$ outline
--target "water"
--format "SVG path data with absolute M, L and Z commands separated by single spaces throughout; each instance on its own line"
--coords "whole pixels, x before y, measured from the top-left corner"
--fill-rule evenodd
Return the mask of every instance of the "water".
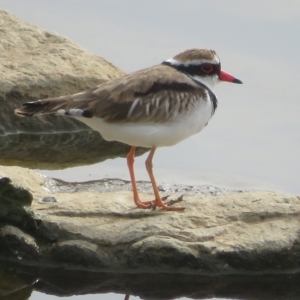
M 48 267 L 21 266 L 16 263 L 13 264 L 3 260 L 0 263 L 0 299 L 4 296 L 6 300 L 25 300 L 30 299 L 55 300 L 59 298 L 69 297 L 75 299 L 91 300 L 95 298 L 112 300 L 125 299 L 125 294 L 132 293 L 131 299 L 181 299 L 250 299 L 261 300 L 270 299 L 277 300 L 286 299 L 293 300 L 299 299 L 300 291 L 299 283 L 300 273 L 293 272 L 262 274 L 242 274 L 220 275 L 213 276 L 201 275 L 161 273 L 141 273 L 137 274 L 131 273 L 124 274 L 120 273 L 107 273 L 59 269 Z
M 89 300 L 123 300 L 125 296 L 110 293 L 109 294 L 105 294 L 89 295 Z M 43 294 L 38 292 L 33 292 L 31 298 L 30 296 L 30 300 L 53 300 L 53 296 Z M 66 298 L 69 300 L 87 300 L 87 296 L 74 296 Z M 208 300 L 229 300 L 231 299 L 225 298 L 211 298 Z M 139 297 L 131 296 L 130 295 L 130 300 L 136 300 L 140 299 Z M 179 298 L 182 300 L 188 300 L 188 298 Z
M 122 295 L 118 295 L 110 293 L 109 294 L 105 294 L 89 295 L 89 300 L 123 300 L 124 298 L 124 296 Z M 30 300 L 52 300 L 53 298 L 52 296 L 43 294 L 38 292 L 34 292 L 31 297 Z M 86 300 L 86 296 L 71 296 L 73 297 L 69 297 L 66 299 L 73 300 Z M 227 298 L 210 298 L 210 300 L 230 300 Z M 139 297 L 131 296 L 130 295 L 130 300 L 136 300 L 140 299 Z M 181 300 L 186 300 L 189 298 L 181 298 Z
M 124 295 L 121 295 L 110 293 L 106 294 L 88 295 L 88 300 L 124 300 Z M 33 292 L 30 298 L 30 300 L 53 300 L 53 296 L 52 295 L 48 295 L 38 292 Z M 77 295 L 79 296 L 74 296 L 66 298 L 69 300 L 87 300 L 87 298 L 85 295 Z M 131 300 L 137 300 L 141 298 L 137 297 L 131 296 L 130 299 Z
M 203 132 L 171 148 L 159 148 L 154 158 L 154 170 L 158 183 L 209 184 L 233 188 L 257 188 L 300 194 L 299 176 L 300 164 L 300 117 L 299 53 L 300 1 L 277 0 L 272 2 L 255 0 L 236 1 L 230 0 L 203 1 L 193 0 L 162 1 L 158 0 L 146 1 L 131 0 L 125 1 L 104 0 L 100 1 L 42 1 L 28 0 L 25 7 L 23 0 L 0 1 L 1 7 L 10 11 L 25 21 L 66 36 L 86 49 L 106 58 L 125 71 L 129 72 L 159 63 L 183 50 L 193 47 L 209 47 L 216 50 L 222 60 L 222 68 L 243 81 L 244 85 L 220 84 L 215 90 L 219 99 L 219 106 L 215 115 Z M 57 171 L 43 171 L 44 174 L 68 181 L 85 181 L 106 178 L 116 178 L 129 179 L 125 159 L 115 159 L 96 165 Z M 137 160 L 137 180 L 148 180 L 144 168 L 145 155 Z M 75 296 L 68 299 L 123 299 L 122 295 L 111 295 Z M 34 292 L 30 299 L 54 299 L 54 297 Z

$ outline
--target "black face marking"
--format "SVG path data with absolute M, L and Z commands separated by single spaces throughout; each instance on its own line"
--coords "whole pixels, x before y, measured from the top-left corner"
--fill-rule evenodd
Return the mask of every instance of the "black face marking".
M 221 68 L 220 64 L 212 64 L 208 63 L 198 64 L 192 64 L 188 65 L 180 64 L 176 65 L 166 61 L 162 63 L 162 64 L 170 66 L 184 73 L 186 73 L 193 76 L 199 76 L 204 77 L 208 76 L 219 75 L 221 70 Z
M 214 68 L 212 64 L 208 63 L 204 63 L 200 66 L 201 70 L 205 73 L 210 74 L 214 71 Z
M 205 77 L 206 76 L 219 75 L 221 70 L 221 65 L 219 64 L 209 64 L 211 66 L 205 66 L 203 70 L 201 66 L 207 65 L 207 63 L 204 63 L 200 65 L 193 65 L 185 66 L 181 64 L 182 65 L 176 65 L 172 64 L 166 61 L 161 64 L 166 65 L 172 67 L 177 70 L 184 73 L 188 76 L 196 83 L 208 91 L 213 107 L 212 115 L 215 111 L 216 110 L 218 105 L 218 101 L 216 95 L 205 85 L 200 82 L 195 80 L 192 76 L 196 75 L 199 76 Z M 210 67 L 214 68 L 209 73 L 205 73 L 208 70 L 212 68 Z M 208 69 L 204 71 L 206 68 Z

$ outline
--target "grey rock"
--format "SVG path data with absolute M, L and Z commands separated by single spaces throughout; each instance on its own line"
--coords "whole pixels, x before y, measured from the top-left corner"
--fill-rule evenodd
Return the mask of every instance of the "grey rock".
M 79 264 L 87 268 L 96 266 L 108 267 L 110 264 L 110 257 L 109 253 L 104 252 L 99 249 L 97 245 L 83 240 L 73 240 L 69 241 L 60 242 L 56 243 L 54 247 L 52 248 L 51 253 L 52 258 L 56 261 L 71 264 L 69 265 Z
M 33 198 L 32 194 L 26 189 L 22 187 L 14 185 L 8 177 L 2 177 L 0 180 L 0 223 L 6 223 L 10 224 L 15 225 L 26 230 L 29 230 L 33 232 L 37 229 L 39 221 L 35 216 L 30 206 L 32 202 Z
M 298 230 L 299 226 L 300 198 L 289 196 L 289 204 L 284 200 L 287 196 L 269 192 L 249 192 L 218 196 L 193 196 L 185 197 L 183 204 L 187 209 L 182 213 L 167 212 L 161 211 L 146 211 L 134 208 L 131 193 L 125 192 L 98 194 L 85 192 L 71 195 L 69 199 L 63 194 L 56 194 L 61 200 L 58 205 L 45 210 L 40 215 L 38 205 L 33 205 L 34 209 L 43 219 L 43 226 L 38 233 L 42 236 L 53 239 L 55 231 L 55 240 L 60 241 L 78 239 L 96 244 L 111 257 L 112 265 L 108 268 L 123 270 L 209 274 L 227 274 L 241 272 L 286 271 L 299 267 L 299 237 Z M 95 263 L 94 267 L 103 268 L 102 263 Z
M 127 272 L 172 272 L 192 274 L 224 274 L 268 272 L 286 272 L 300 268 L 299 225 L 300 197 L 272 192 L 263 192 L 259 191 L 245 192 L 223 191 L 213 195 L 204 191 L 202 194 L 184 196 L 183 201 L 179 204 L 187 208 L 182 212 L 169 212 L 158 210 L 144 210 L 136 208 L 132 199 L 132 193 L 128 191 L 119 191 L 103 192 L 86 189 L 75 193 L 61 192 L 51 193 L 42 188 L 43 179 L 32 171 L 26 169 L 1 167 L 0 176 L 9 177 L 20 185 L 25 182 L 30 186 L 34 199 L 31 207 L 35 215 L 42 220 L 33 234 L 49 242 L 42 255 L 47 262 L 56 265 L 66 264 L 70 267 L 84 268 L 88 266 L 97 270 Z M 45 197 L 55 197 L 57 202 L 40 203 L 38 200 Z M 141 199 L 150 200 L 152 195 L 141 194 Z
M 76 93 L 123 75 L 122 71 L 104 59 L 83 49 L 68 39 L 57 34 L 43 30 L 33 25 L 25 23 L 6 11 L 0 10 L 0 144 L 0 164 L 5 165 L 20 165 L 28 167 L 54 169 L 99 162 L 109 158 L 126 155 L 128 151 L 128 146 L 117 142 L 109 143 L 103 140 L 99 133 L 92 130 L 82 123 L 74 119 L 55 116 L 43 116 L 35 118 L 21 118 L 14 115 L 14 109 L 25 102 L 45 98 Z
M 117 191 L 104 191 L 85 188 L 74 193 L 56 190 L 53 194 L 43 188 L 43 178 L 32 171 L 16 167 L 0 167 L 0 176 L 10 178 L 19 185 L 28 185 L 33 196 L 31 209 L 41 219 L 36 232 L 27 233 L 8 225 L 2 227 L 0 235 L 0 266 L 6 266 L 11 270 L 12 266 L 5 262 L 9 258 L 31 278 L 38 277 L 42 284 L 37 286 L 41 291 L 61 296 L 75 294 L 116 292 L 137 295 L 146 299 L 171 299 L 176 297 L 203 298 L 214 296 L 244 299 L 296 299 L 300 297 L 299 281 L 300 253 L 299 219 L 300 211 L 300 196 L 263 191 L 231 191 L 208 187 L 193 187 L 197 194 L 184 196 L 181 204 L 187 208 L 182 212 L 169 212 L 158 210 L 141 210 L 134 206 L 131 192 L 120 190 L 118 183 Z M 41 203 L 37 200 L 45 197 L 55 197 L 57 202 Z M 153 196 L 141 194 L 142 199 L 149 200 Z M 207 190 L 218 191 L 211 195 Z
M 57 199 L 55 197 L 47 196 L 49 197 L 45 197 L 39 200 L 39 203 L 53 203 L 57 202 Z
M 0 253 L 3 255 L 7 255 L 11 257 L 15 258 L 20 261 L 24 260 L 34 260 L 38 259 L 40 255 L 38 246 L 33 237 L 25 233 L 19 229 L 13 226 L 7 225 L 0 229 Z

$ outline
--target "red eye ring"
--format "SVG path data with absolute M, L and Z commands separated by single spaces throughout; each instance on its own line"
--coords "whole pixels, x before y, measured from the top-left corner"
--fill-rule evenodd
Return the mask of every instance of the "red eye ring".
M 212 65 L 208 63 L 205 63 L 201 65 L 201 70 L 206 73 L 207 73 L 207 74 L 212 72 L 214 68 L 213 67 Z

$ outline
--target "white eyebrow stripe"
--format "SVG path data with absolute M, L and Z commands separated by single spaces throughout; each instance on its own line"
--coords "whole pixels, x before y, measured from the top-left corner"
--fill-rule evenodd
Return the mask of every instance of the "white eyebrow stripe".
M 202 63 L 219 64 L 220 62 L 220 60 L 216 57 L 213 58 L 215 59 L 209 60 L 204 59 L 198 60 L 191 60 L 187 62 L 184 62 L 176 60 L 172 58 L 171 59 L 167 59 L 166 62 L 168 62 L 172 64 L 173 65 L 181 65 L 188 66 L 192 64 L 199 65 L 204 64 Z

